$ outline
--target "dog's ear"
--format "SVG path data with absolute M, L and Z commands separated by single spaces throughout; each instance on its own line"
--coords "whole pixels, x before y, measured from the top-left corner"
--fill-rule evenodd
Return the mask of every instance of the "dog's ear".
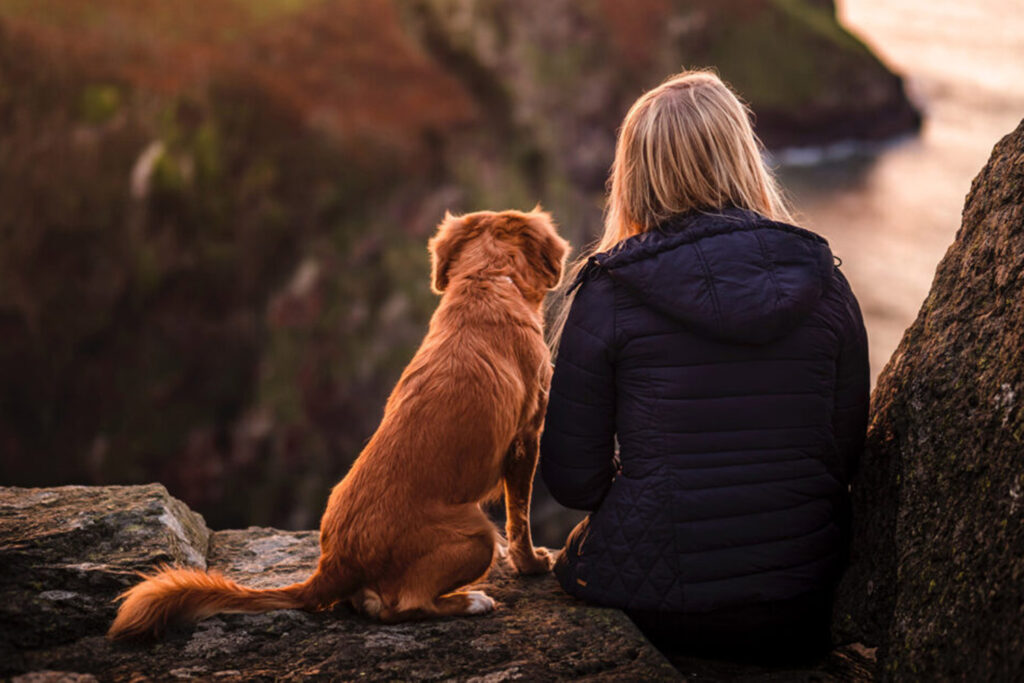
M 446 211 L 444 218 L 438 226 L 435 236 L 429 241 L 428 248 L 431 254 L 432 272 L 432 290 L 439 295 L 447 288 L 449 282 L 448 273 L 449 269 L 464 243 L 472 234 L 471 226 L 467 216 L 454 216 Z
M 538 247 L 538 256 L 536 263 L 543 286 L 548 289 L 554 289 L 560 281 L 563 273 L 564 263 L 570 249 L 569 243 L 557 234 L 551 215 L 541 210 L 539 204 L 529 215 L 529 220 L 534 238 Z

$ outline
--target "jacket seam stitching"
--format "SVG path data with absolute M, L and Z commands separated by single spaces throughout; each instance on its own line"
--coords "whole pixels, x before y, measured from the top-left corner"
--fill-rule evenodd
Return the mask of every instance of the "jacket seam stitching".
M 619 297 L 615 282 L 609 275 L 608 280 L 611 288 L 612 300 L 612 343 L 608 350 L 611 351 L 617 351 L 620 346 L 617 309 L 618 309 Z
M 674 522 L 675 524 L 690 523 L 724 520 L 739 517 L 750 516 L 787 511 L 802 507 L 814 503 L 818 503 L 829 500 L 829 496 L 822 496 L 820 497 L 814 497 L 796 504 L 769 510 L 756 510 L 748 512 L 736 513 L 697 518 L 687 519 Z
M 685 584 L 702 584 L 739 579 L 766 573 L 790 570 L 818 563 L 825 562 L 838 555 L 838 552 L 834 551 L 823 556 L 808 561 L 791 565 L 787 565 L 751 572 L 747 572 L 726 577 L 686 581 Z
M 790 444 L 778 446 L 768 446 L 747 448 L 737 447 L 708 450 L 702 449 L 690 451 L 677 451 L 669 455 L 679 456 L 706 455 L 728 453 L 756 453 L 768 451 L 792 451 L 815 448 L 822 444 L 819 442 L 808 444 Z
M 768 265 L 767 272 L 770 279 L 775 289 L 775 300 L 777 308 L 781 308 L 782 301 L 781 290 L 775 273 L 776 265 L 774 261 L 770 255 L 761 235 L 756 230 L 753 234 Z
M 779 392 L 736 394 L 730 394 L 715 396 L 680 396 L 676 397 L 670 396 L 664 396 L 664 400 L 677 401 L 706 401 L 710 400 L 743 399 L 766 397 L 793 396 L 818 396 L 824 398 L 831 398 L 830 394 L 822 391 L 806 391 L 804 392 Z
M 573 361 L 566 358 L 560 358 L 559 361 L 588 374 L 596 376 L 603 376 L 601 372 L 596 371 L 578 363 Z
M 710 466 L 682 466 L 672 465 L 673 471 L 685 471 L 690 472 L 698 470 L 714 470 L 736 468 L 744 468 L 757 465 L 770 465 L 794 462 L 811 459 L 816 461 L 820 459 L 812 456 L 802 455 L 801 456 L 774 460 L 732 463 Z M 730 451 L 720 451 L 717 453 L 732 452 Z M 816 443 L 815 447 L 819 446 Z
M 695 245 L 699 242 L 719 235 L 740 232 L 756 232 L 762 230 L 773 230 L 787 233 L 804 238 L 821 245 L 828 245 L 828 241 L 820 235 L 806 229 L 773 221 L 768 222 L 755 222 L 737 225 L 711 227 L 698 234 L 685 230 L 669 233 L 663 233 L 666 237 L 664 242 L 653 245 L 640 243 L 636 250 L 626 254 L 621 245 L 602 253 L 606 258 L 602 265 L 613 268 L 621 267 L 682 246 Z M 631 244 L 627 239 L 619 245 Z
M 709 268 L 702 250 L 696 241 L 692 245 L 694 249 L 702 268 L 712 301 L 715 313 L 717 325 L 721 326 L 722 322 L 722 316 L 717 294 Z
M 653 369 L 669 369 L 676 368 L 680 369 L 718 365 L 754 363 L 794 362 L 815 363 L 824 363 L 826 360 L 831 363 L 832 359 L 806 357 L 801 358 L 771 358 L 749 359 L 737 359 L 729 360 L 679 364 L 675 363 L 664 365 L 646 365 L 646 367 Z
M 686 328 L 668 330 L 663 332 L 651 332 L 642 334 L 638 334 L 636 338 L 648 338 L 664 336 L 674 336 L 684 334 L 694 335 L 692 331 Z M 797 329 L 804 330 L 822 330 L 830 333 L 836 336 L 836 331 L 833 326 L 825 325 L 817 325 L 804 323 Z M 637 307 L 643 306 L 643 304 L 637 304 Z M 817 314 L 813 313 L 812 312 L 811 317 Z
M 732 550 L 740 548 L 750 548 L 764 545 L 768 545 L 803 538 L 817 534 L 834 524 L 834 520 L 830 517 L 825 523 L 810 531 L 769 540 L 737 544 L 726 547 L 710 548 L 701 550 L 679 551 L 682 555 L 689 555 L 720 552 Z
M 777 431 L 821 428 L 823 425 L 813 424 L 808 424 L 804 425 L 781 426 L 773 427 L 762 427 L 736 428 L 717 430 L 711 430 L 671 431 L 666 433 L 677 435 L 690 434 L 715 434 L 741 432 L 770 431 Z
M 789 483 L 803 481 L 810 479 L 826 476 L 835 479 L 832 475 L 826 471 L 794 477 L 781 477 L 781 478 L 732 483 L 712 486 L 682 487 L 678 488 L 677 491 L 696 492 L 712 491 L 731 488 L 754 487 L 784 482 Z
M 574 322 L 572 326 L 577 329 L 583 332 L 588 336 L 596 340 L 600 343 L 602 347 L 608 347 L 602 338 L 597 334 L 587 329 L 583 326 L 577 322 Z

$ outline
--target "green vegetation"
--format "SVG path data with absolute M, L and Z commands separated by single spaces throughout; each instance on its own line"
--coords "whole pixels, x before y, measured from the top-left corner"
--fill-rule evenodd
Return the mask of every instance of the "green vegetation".
M 785 109 L 814 103 L 829 98 L 842 99 L 840 93 L 846 80 L 863 78 L 863 72 L 881 72 L 881 67 L 863 44 L 842 27 L 830 12 L 805 0 L 773 0 L 750 9 L 745 21 L 716 21 L 717 29 L 708 41 L 707 52 L 692 55 L 699 63 L 714 64 L 726 80 L 735 86 L 752 105 L 755 111 Z
M 804 0 L 774 0 L 774 6 L 803 28 L 817 34 L 820 38 L 836 47 L 843 48 L 861 57 L 872 57 L 865 45 L 840 25 L 836 16 L 822 5 Z
M 79 112 L 83 121 L 96 125 L 109 121 L 121 107 L 121 95 L 119 89 L 112 85 L 92 85 L 85 88 L 80 99 Z

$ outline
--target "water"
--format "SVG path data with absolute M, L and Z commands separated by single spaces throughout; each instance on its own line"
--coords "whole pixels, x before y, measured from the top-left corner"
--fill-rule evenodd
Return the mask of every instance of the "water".
M 869 44 L 889 66 L 906 77 L 911 95 L 924 111 L 925 121 L 921 134 L 874 149 L 855 150 L 841 144 L 829 150 L 824 162 L 802 166 L 799 153 L 780 169 L 780 177 L 792 197 L 804 225 L 828 238 L 861 302 L 869 333 L 873 377 L 877 377 L 925 298 L 937 264 L 955 236 L 970 183 L 988 159 L 993 145 L 1024 118 L 1024 0 L 847 0 L 838 7 L 843 22 Z

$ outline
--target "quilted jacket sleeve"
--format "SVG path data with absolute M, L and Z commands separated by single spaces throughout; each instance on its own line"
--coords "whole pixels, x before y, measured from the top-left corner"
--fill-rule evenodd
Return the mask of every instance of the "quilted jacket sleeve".
M 596 509 L 606 494 L 614 476 L 615 395 L 613 350 L 614 328 L 614 291 L 610 278 L 603 273 L 585 281 L 577 293 L 564 328 L 555 365 L 541 446 L 541 471 L 545 483 L 556 500 L 567 507 L 591 511 Z
M 866 436 L 870 391 L 870 371 L 867 336 L 861 312 L 857 301 L 845 278 L 837 269 L 836 273 L 841 285 L 845 306 L 842 312 L 843 338 L 837 365 L 837 375 L 833 423 L 834 433 L 842 465 L 848 482 L 856 472 Z

